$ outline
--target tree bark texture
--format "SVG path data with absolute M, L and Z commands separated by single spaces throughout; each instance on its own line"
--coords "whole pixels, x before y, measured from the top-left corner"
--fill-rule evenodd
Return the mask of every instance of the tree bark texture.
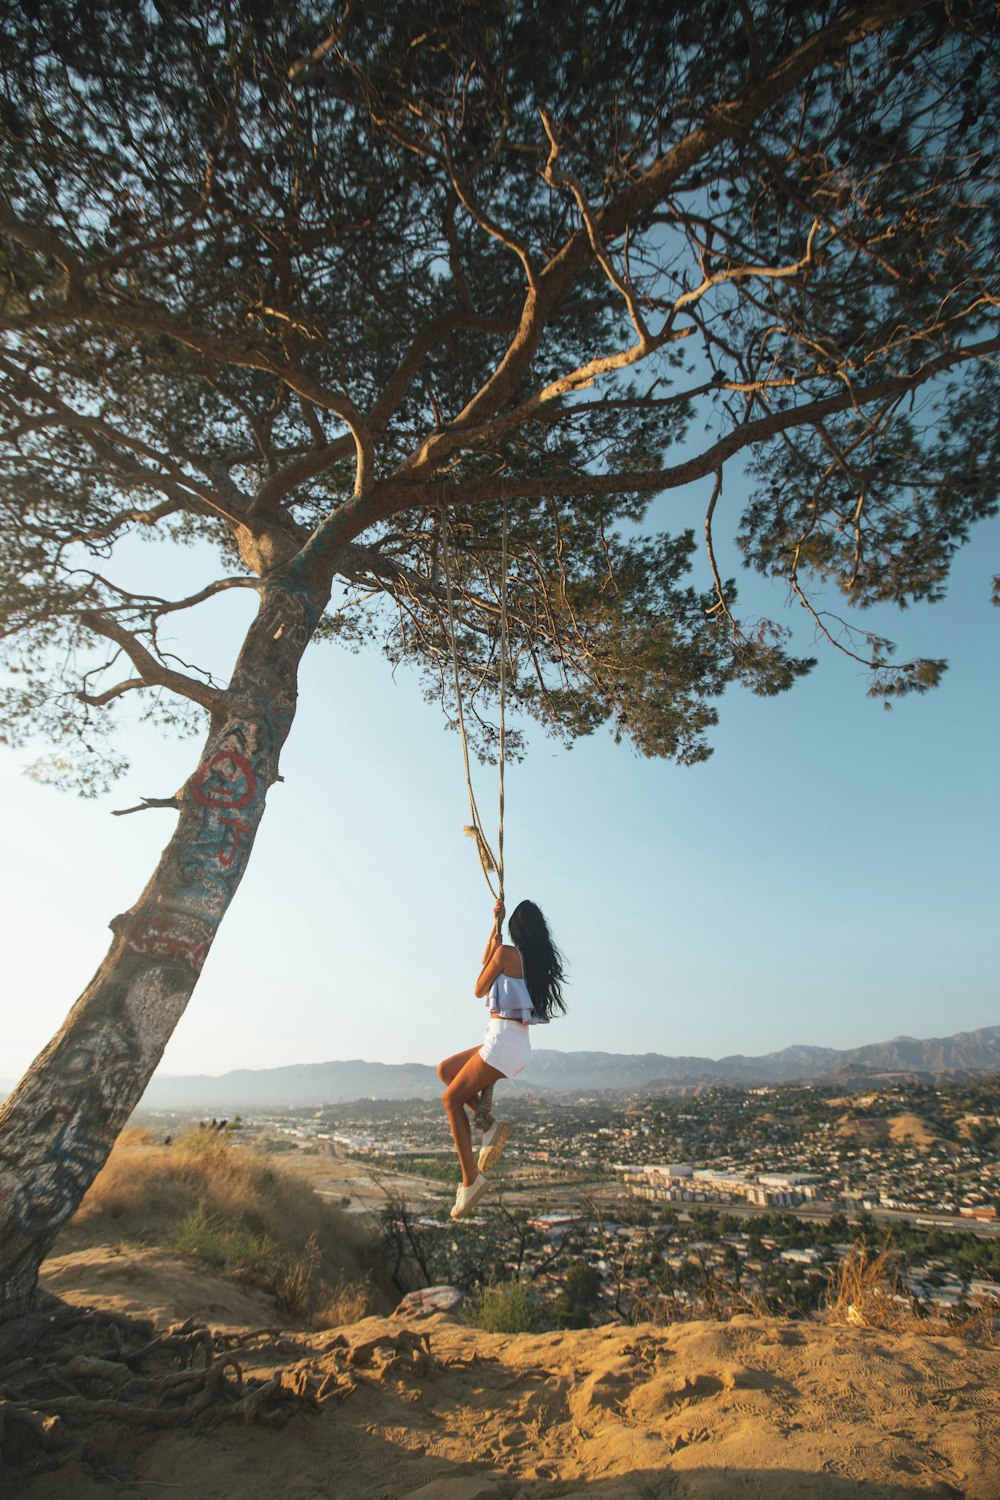
M 0 1320 L 20 1315 L 33 1305 L 39 1268 L 63 1223 L 73 1214 L 143 1092 L 192 993 L 220 923 L 242 878 L 271 784 L 278 778 L 278 759 L 294 718 L 298 664 L 328 598 L 328 585 L 304 584 L 290 571 L 261 585 L 261 605 L 244 642 L 226 698 L 226 712 L 213 717 L 199 765 L 179 794 L 179 821 L 155 872 L 135 906 L 110 922 L 114 938 L 106 957 L 53 1041 L 42 1051 L 0 1112 Z

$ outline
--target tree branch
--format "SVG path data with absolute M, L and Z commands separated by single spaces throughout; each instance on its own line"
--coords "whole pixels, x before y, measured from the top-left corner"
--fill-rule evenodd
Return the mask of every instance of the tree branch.
M 146 810 L 165 808 L 178 811 L 181 805 L 177 797 L 159 798 L 151 798 L 143 797 L 138 805 L 124 809 L 112 810 L 111 816 L 123 816 Z
M 383 391 L 370 410 L 367 419 L 372 429 L 381 432 L 409 389 L 422 361 L 441 339 L 451 332 L 464 331 L 501 334 L 509 332 L 517 326 L 517 318 L 490 318 L 465 310 L 443 313 L 429 323 L 416 335 L 389 379 Z
M 80 616 L 81 622 L 86 628 L 112 641 L 122 649 L 140 672 L 145 686 L 162 686 L 198 704 L 214 715 L 224 714 L 228 705 L 228 694 L 183 673 L 165 667 L 139 640 L 136 636 L 119 622 L 93 610 L 86 610 Z
M 708 119 L 670 149 L 594 217 L 592 229 L 604 244 L 626 232 L 631 221 L 657 205 L 676 182 L 722 140 L 743 139 L 760 114 L 797 86 L 828 57 L 883 29 L 887 24 L 928 6 L 931 0 L 874 0 L 825 25 L 750 87 L 741 99 L 712 105 Z M 494 371 L 445 431 L 430 435 L 401 467 L 400 475 L 415 479 L 440 467 L 444 460 L 460 447 L 467 429 L 481 427 L 509 400 L 525 376 L 553 310 L 592 256 L 591 231 L 585 226 L 572 235 L 538 275 L 537 284 L 528 287 L 514 339 Z
M 581 183 L 575 174 L 555 168 L 562 147 L 555 127 L 546 111 L 540 108 L 539 114 L 550 145 L 548 160 L 542 171 L 542 178 L 554 189 L 565 188 L 575 200 L 586 230 L 592 253 L 611 284 L 625 301 L 640 347 L 645 351 L 651 347 L 651 341 L 633 283 L 616 271 L 610 259 L 601 229 L 587 199 Z
M 121 511 L 100 526 L 87 529 L 86 542 L 99 540 L 113 535 L 122 527 L 134 524 L 151 526 L 183 509 L 182 505 L 176 500 L 168 500 L 148 510 L 133 508 Z M 77 540 L 85 539 L 81 535 Z
M 141 688 L 146 687 L 147 683 L 141 678 L 126 679 L 118 684 L 98 694 L 91 694 L 83 690 L 77 691 L 74 696 L 81 702 L 91 707 L 101 707 L 130 691 Z
M 116 302 L 108 307 L 87 291 L 78 291 L 60 308 L 47 307 L 33 314 L 0 319 L 0 331 L 22 334 L 50 325 L 77 322 L 145 334 L 165 336 L 223 365 L 257 369 L 275 375 L 299 395 L 339 417 L 351 432 L 356 452 L 355 494 L 363 494 L 374 473 L 374 448 L 367 424 L 352 401 L 330 389 L 300 366 L 281 359 L 249 341 L 227 339 L 170 314 L 164 307 Z
M 260 585 L 258 578 L 250 576 L 237 576 L 218 579 L 191 595 L 179 600 L 168 600 L 159 596 L 134 593 L 108 579 L 101 574 L 88 569 L 70 569 L 69 576 L 81 574 L 117 594 L 126 604 L 122 606 L 133 610 L 148 609 L 151 619 L 157 619 L 164 615 L 194 607 L 219 593 L 235 588 L 259 589 Z
M 708 613 L 715 614 L 720 611 L 728 621 L 735 636 L 740 635 L 740 629 L 729 608 L 718 567 L 714 548 L 712 526 L 715 508 L 721 495 L 723 483 L 723 472 L 721 466 L 716 472 L 715 480 L 705 520 L 706 546 L 717 598 L 717 602 Z
M 786 279 L 810 268 L 813 263 L 813 249 L 815 237 L 819 226 L 819 220 L 815 219 L 810 229 L 804 254 L 797 262 L 784 267 L 768 266 L 736 266 L 706 277 L 699 286 L 681 294 L 674 303 L 674 310 L 678 311 L 699 300 L 714 286 L 751 279 L 777 280 Z
M 515 255 L 522 265 L 528 286 L 532 291 L 537 287 L 538 271 L 526 246 L 514 236 L 512 232 L 496 223 L 474 200 L 465 184 L 455 171 L 450 155 L 446 148 L 445 160 L 452 188 L 463 207 L 478 226 L 488 235 L 496 240 Z
M 12 205 L 4 194 L 0 192 L 0 229 L 6 230 L 23 247 L 54 260 L 62 267 L 66 275 L 66 300 L 83 284 L 85 272 L 77 254 L 71 249 L 52 231 L 44 227 L 27 224 L 16 215 Z
M 194 607 L 208 599 L 222 592 L 238 588 L 259 589 L 259 579 L 249 576 L 235 576 L 219 579 L 192 595 L 180 600 L 159 602 L 153 613 L 156 617 Z
M 55 424 L 80 433 L 100 459 L 112 462 L 129 479 L 170 496 L 170 508 L 214 511 L 229 519 L 243 520 L 242 514 L 220 503 L 212 491 L 207 491 L 166 456 L 142 440 L 113 426 L 101 417 L 78 411 L 6 358 L 0 358 L 0 366 L 28 399 L 47 406 L 54 415 Z M 170 512 L 160 505 L 151 514 L 155 520 Z M 151 468 L 140 459 L 148 459 L 162 468 Z
M 391 417 L 409 390 L 422 362 L 434 347 L 448 334 L 459 330 L 484 333 L 508 333 L 515 325 L 515 319 L 488 318 L 470 311 L 458 310 L 441 314 L 429 322 L 414 338 L 365 418 L 366 427 L 373 437 L 382 435 Z M 311 450 L 298 456 L 268 476 L 255 495 L 251 511 L 272 510 L 297 486 L 317 476 L 347 456 L 351 450 L 349 440 L 339 439 L 321 446 L 317 442 Z M 314 419 L 308 424 L 315 437 L 321 436 Z M 306 398 L 299 396 L 305 408 L 312 407 Z
M 510 499 L 540 498 L 555 495 L 598 495 L 624 492 L 657 494 L 711 474 L 737 452 L 798 426 L 814 424 L 838 413 L 913 392 L 939 373 L 1000 352 L 1000 335 L 975 345 L 943 351 L 909 375 L 892 376 L 865 387 L 849 387 L 837 395 L 781 410 L 741 424 L 696 457 L 670 467 L 599 474 L 548 474 L 536 477 L 503 476 L 503 494 Z M 500 476 L 466 480 L 414 482 L 403 469 L 375 489 L 363 507 L 352 502 L 338 513 L 335 543 L 332 529 L 325 534 L 321 525 L 308 544 L 320 551 L 331 541 L 336 548 L 353 539 L 368 525 L 409 509 L 445 502 L 449 507 L 495 502 L 500 496 Z

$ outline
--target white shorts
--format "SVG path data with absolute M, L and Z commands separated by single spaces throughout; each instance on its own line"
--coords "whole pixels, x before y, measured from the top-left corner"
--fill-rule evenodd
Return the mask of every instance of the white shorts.
M 528 1026 L 519 1022 L 492 1016 L 487 1025 L 484 1041 L 479 1052 L 480 1057 L 506 1077 L 512 1078 L 522 1071 L 530 1058 L 531 1046 Z

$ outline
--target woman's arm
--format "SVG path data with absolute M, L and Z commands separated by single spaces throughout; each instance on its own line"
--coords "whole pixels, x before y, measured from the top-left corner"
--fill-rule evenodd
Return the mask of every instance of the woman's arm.
M 506 954 L 511 951 L 498 944 L 490 955 L 484 960 L 484 964 L 476 983 L 474 991 L 477 998 L 485 998 L 495 981 L 505 970 Z

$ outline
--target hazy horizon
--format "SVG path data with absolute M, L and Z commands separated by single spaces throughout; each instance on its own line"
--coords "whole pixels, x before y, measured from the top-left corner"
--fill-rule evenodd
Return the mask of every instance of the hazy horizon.
M 609 1049 L 585 1049 L 537 1045 L 533 1050 L 540 1053 L 553 1051 L 583 1055 L 604 1055 L 613 1057 L 660 1056 L 671 1058 L 694 1057 L 718 1063 L 728 1057 L 746 1057 L 770 1056 L 799 1048 L 819 1049 L 820 1045 L 799 1040 L 760 1054 L 752 1054 L 735 1052 L 703 1053 L 663 1053 L 653 1049 L 625 1052 Z M 391 1063 L 382 1058 L 368 1057 L 326 1057 L 285 1064 L 265 1065 L 253 1069 L 233 1068 L 223 1072 L 252 1071 L 265 1071 L 270 1067 L 316 1067 L 331 1063 L 360 1063 L 387 1066 L 431 1066 L 412 1058 L 400 1063 Z M 931 1042 L 1000 1029 L 999 1025 L 995 1024 L 962 1031 L 931 1036 L 918 1036 L 908 1033 L 882 1038 L 874 1043 L 861 1043 L 827 1050 L 850 1052 L 859 1047 L 906 1041 Z M 155 1077 L 164 1079 L 191 1075 L 167 1073 L 158 1068 Z M 205 1076 L 223 1076 L 200 1071 Z M 527 1071 L 521 1081 L 530 1081 Z

